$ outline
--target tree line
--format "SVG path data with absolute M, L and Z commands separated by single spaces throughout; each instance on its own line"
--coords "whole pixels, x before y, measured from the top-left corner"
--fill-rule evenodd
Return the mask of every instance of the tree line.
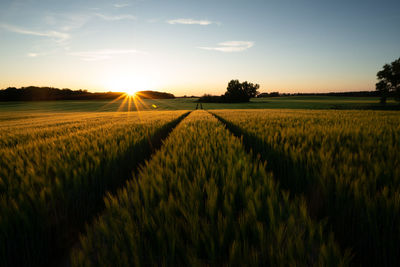
M 111 92 L 93 93 L 86 90 L 82 90 L 61 89 L 50 87 L 42 87 L 30 86 L 28 87 L 20 87 L 22 88 L 9 87 L 0 91 L 0 101 L 41 101 L 64 100 L 104 100 L 115 99 L 125 94 L 121 92 Z M 173 94 L 161 92 L 151 91 L 140 91 L 140 98 L 159 99 L 176 98 Z
M 396 69 L 397 65 L 394 66 L 386 64 L 383 71 L 378 72 L 378 77 L 381 81 L 377 85 L 377 89 L 374 91 L 363 91 L 341 92 L 317 93 L 288 93 L 270 92 L 258 93 L 259 85 L 247 82 L 247 81 L 241 83 L 237 80 L 231 80 L 228 84 L 225 94 L 218 96 L 206 94 L 199 98 L 198 102 L 209 103 L 232 103 L 249 102 L 251 98 L 255 97 L 259 98 L 293 96 L 325 96 L 348 97 L 381 97 L 381 103 L 385 103 L 387 98 L 391 97 L 400 101 L 400 79 L 396 75 L 400 75 L 400 70 Z M 396 64 L 400 64 L 400 59 L 394 62 Z
M 149 90 L 145 91 L 139 91 L 135 94 L 141 98 L 148 99 L 174 99 L 175 97 L 173 94 L 164 92 L 152 91 Z
M 317 93 L 282 94 L 278 92 L 264 93 L 260 94 L 258 91 L 260 85 L 251 83 L 246 81 L 241 83 L 239 80 L 232 80 L 228 83 L 227 90 L 224 95 L 216 96 L 206 94 L 199 98 L 198 102 L 213 103 L 232 103 L 249 102 L 251 98 L 256 97 L 300 96 L 336 96 L 359 97 L 375 97 L 379 96 L 381 104 L 386 104 L 387 99 L 391 97 L 400 102 L 400 58 L 391 63 L 384 65 L 382 70 L 377 73 L 378 84 L 376 82 L 376 91 L 345 92 Z M 0 101 L 35 101 L 58 100 L 98 100 L 115 99 L 126 93 L 116 92 L 94 93 L 83 90 L 60 89 L 51 87 L 40 87 L 30 86 L 20 88 L 10 87 L 6 89 L 0 90 Z M 151 91 L 141 91 L 137 93 L 141 98 L 158 99 L 169 99 L 176 97 L 172 94 L 163 92 Z

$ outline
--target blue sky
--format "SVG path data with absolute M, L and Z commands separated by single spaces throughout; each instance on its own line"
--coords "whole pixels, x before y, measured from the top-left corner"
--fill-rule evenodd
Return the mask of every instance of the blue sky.
M 64 87 L 75 89 L 83 88 L 95 91 L 159 90 L 172 92 L 177 95 L 199 95 L 205 93 L 219 94 L 224 92 L 228 81 L 232 79 L 246 80 L 260 84 L 260 91 L 301 92 L 313 92 L 374 90 L 376 72 L 385 64 L 400 57 L 400 1 L 317 1 L 313 0 L 271 1 L 219 0 L 187 1 L 147 0 L 125 1 L 97 1 L 1 0 L 0 5 L 0 88 L 30 85 Z

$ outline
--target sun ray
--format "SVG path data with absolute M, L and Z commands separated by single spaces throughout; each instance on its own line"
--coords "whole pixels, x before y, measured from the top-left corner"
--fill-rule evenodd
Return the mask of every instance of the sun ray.
M 133 97 L 129 95 L 128 98 L 128 110 L 127 108 L 128 114 L 131 110 L 132 98 Z
M 136 96 L 134 97 L 133 98 L 133 103 L 136 109 L 137 114 L 140 122 L 141 120 L 142 122 L 141 112 L 140 108 L 138 104 L 138 98 L 140 97 Z
M 119 100 L 121 100 L 124 96 L 125 98 L 125 94 L 121 94 L 121 95 L 109 102 L 99 108 L 98 111 L 104 111 L 106 107 L 107 107 L 112 104 L 118 101 Z
M 135 98 L 140 105 L 144 107 L 144 109 L 148 109 L 150 107 L 147 105 L 148 104 L 144 102 L 142 98 L 138 95 L 136 98 L 135 96 Z
M 119 107 L 117 111 L 117 112 L 121 112 L 121 111 L 125 106 L 126 103 L 128 99 L 128 97 L 126 94 L 125 97 L 123 101 Z

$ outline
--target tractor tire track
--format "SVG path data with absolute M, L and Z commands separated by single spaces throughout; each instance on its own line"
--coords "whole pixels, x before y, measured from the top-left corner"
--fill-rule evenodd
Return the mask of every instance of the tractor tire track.
M 134 166 L 130 165 L 126 162 L 120 165 L 119 176 L 118 182 L 107 188 L 108 190 L 104 193 L 102 198 L 97 200 L 96 207 L 91 215 L 87 216 L 78 226 L 66 233 L 63 238 L 65 242 L 63 247 L 57 247 L 51 256 L 47 266 L 70 266 L 70 250 L 79 246 L 79 235 L 85 232 L 85 226 L 90 224 L 101 214 L 105 207 L 105 204 L 103 198 L 106 194 L 114 194 L 125 185 L 126 181 L 130 179 L 133 173 L 137 173 L 145 162 L 151 159 L 151 158 L 162 146 L 164 141 L 183 119 L 184 119 L 192 112 L 189 111 L 172 121 L 163 126 L 152 135 L 142 140 L 143 144 L 146 148 L 138 157 L 141 159 L 136 160 Z

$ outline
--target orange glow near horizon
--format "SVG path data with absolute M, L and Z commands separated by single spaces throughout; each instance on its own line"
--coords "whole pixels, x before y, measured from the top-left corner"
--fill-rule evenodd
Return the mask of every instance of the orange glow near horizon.
M 157 87 L 153 79 L 148 78 L 148 76 L 144 75 L 138 76 L 140 75 L 134 75 L 128 72 L 121 69 L 121 70 L 110 73 L 108 77 L 103 80 L 102 82 L 106 88 L 111 91 L 116 92 L 122 92 L 134 97 L 138 91 L 155 90 Z

